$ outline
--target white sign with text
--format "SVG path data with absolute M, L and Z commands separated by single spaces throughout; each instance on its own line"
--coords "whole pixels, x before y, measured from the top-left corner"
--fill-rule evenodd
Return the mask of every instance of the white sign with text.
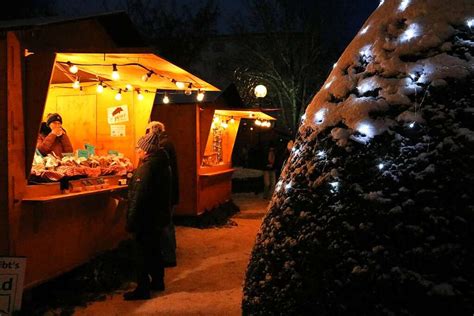
M 21 310 L 21 305 L 23 290 L 26 265 L 26 257 L 0 257 L 0 316 L 12 315 L 14 311 Z

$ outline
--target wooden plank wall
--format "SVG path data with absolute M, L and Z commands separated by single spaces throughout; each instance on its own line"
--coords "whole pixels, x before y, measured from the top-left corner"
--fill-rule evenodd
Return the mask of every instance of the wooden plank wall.
M 20 204 L 22 196 L 26 187 L 25 164 L 25 144 L 24 131 L 23 102 L 23 80 L 22 75 L 24 54 L 17 36 L 10 31 L 7 35 L 7 84 L 8 94 L 7 98 L 8 110 L 8 170 L 9 195 L 8 199 L 9 211 L 9 240 L 10 244 L 9 255 L 16 255 L 15 250 L 15 244 L 18 238 L 20 211 Z
M 7 99 L 7 47 L 6 38 L 0 38 L 0 255 L 7 255 L 9 252 L 9 240 L 8 236 L 9 232 L 8 217 L 8 165 L 7 128 L 8 124 Z
M 198 160 L 197 156 L 199 145 L 196 140 L 197 134 L 197 107 L 193 104 L 159 105 L 155 104 L 151 116 L 151 120 L 160 121 L 165 124 L 169 138 L 174 144 L 177 154 L 180 189 L 180 202 L 176 209 L 176 215 L 197 215 L 197 166 Z

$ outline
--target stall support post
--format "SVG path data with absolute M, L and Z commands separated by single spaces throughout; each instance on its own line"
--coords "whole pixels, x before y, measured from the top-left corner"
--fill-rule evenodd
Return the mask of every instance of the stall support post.
M 7 43 L 6 38 L 0 38 L 0 255 L 7 255 L 9 252 L 9 233 L 8 216 L 9 212 L 8 203 L 8 148 L 7 142 L 8 134 L 8 120 L 7 97 Z
M 7 150 L 7 164 L 8 168 L 7 172 L 8 194 L 8 225 L 9 231 L 8 235 L 9 245 L 9 255 L 16 256 L 15 243 L 18 237 L 20 213 L 21 215 L 20 204 L 22 196 L 26 187 L 25 162 L 25 149 L 24 128 L 23 105 L 23 80 L 22 76 L 23 62 L 23 56 L 20 42 L 13 32 L 7 32 L 7 39 L 7 123 Z

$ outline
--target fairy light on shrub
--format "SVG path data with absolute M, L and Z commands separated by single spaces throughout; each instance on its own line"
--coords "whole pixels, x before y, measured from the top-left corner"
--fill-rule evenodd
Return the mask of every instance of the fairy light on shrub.
M 289 183 L 285 185 L 285 190 L 287 190 L 287 191 L 291 189 L 292 187 L 292 185 L 291 180 Z
M 374 128 L 370 123 L 366 122 L 362 122 L 358 124 L 357 123 L 356 130 L 362 135 L 352 135 L 351 138 L 352 139 L 358 142 L 365 144 L 373 137 L 375 133 Z
M 327 89 L 330 87 L 335 79 L 336 78 L 332 78 L 328 83 L 324 85 L 324 88 Z
M 415 124 L 415 122 L 411 122 L 409 125 L 410 128 L 414 128 Z
M 333 64 L 333 69 L 337 67 L 337 62 Z
M 384 168 L 384 164 L 383 163 L 379 163 L 377 166 L 378 169 L 381 170 Z
M 400 41 L 402 42 L 406 42 L 409 41 L 415 37 L 419 36 L 420 32 L 421 32 L 420 27 L 417 23 L 413 23 L 408 26 L 408 27 L 402 34 L 400 37 Z
M 402 0 L 399 7 L 398 8 L 399 11 L 403 11 L 407 8 L 410 3 L 410 0 Z
M 306 119 L 306 113 L 301 116 L 301 121 L 307 120 Z
M 317 156 L 322 159 L 323 159 L 327 156 L 326 155 L 325 151 L 321 150 L 317 152 Z
M 334 193 L 338 191 L 339 187 L 339 182 L 337 181 L 333 181 L 335 182 L 331 182 L 329 183 L 331 187 L 331 192 Z
M 472 28 L 474 25 L 474 18 L 471 18 L 467 20 L 466 23 L 469 28 Z
M 323 123 L 326 115 L 327 109 L 325 108 L 321 109 L 315 114 L 315 121 L 318 125 Z
M 280 181 L 282 180 L 278 181 L 275 187 L 275 191 L 278 192 L 279 192 L 282 186 L 282 181 Z
M 371 77 L 370 79 L 364 80 L 357 86 L 358 93 L 362 95 L 369 91 L 372 91 L 376 89 L 376 85 L 374 81 L 373 81 Z
M 360 34 L 365 34 L 368 30 L 370 27 L 370 25 L 369 25 L 365 27 L 360 31 Z
M 379 8 L 382 4 L 383 6 L 384 0 L 380 0 L 378 7 L 379 5 Z

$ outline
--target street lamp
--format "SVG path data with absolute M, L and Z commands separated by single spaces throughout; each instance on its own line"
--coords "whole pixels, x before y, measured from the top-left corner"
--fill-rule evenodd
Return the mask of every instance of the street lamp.
M 257 85 L 254 90 L 255 96 L 258 98 L 264 98 L 266 96 L 267 92 L 267 88 L 263 85 Z

